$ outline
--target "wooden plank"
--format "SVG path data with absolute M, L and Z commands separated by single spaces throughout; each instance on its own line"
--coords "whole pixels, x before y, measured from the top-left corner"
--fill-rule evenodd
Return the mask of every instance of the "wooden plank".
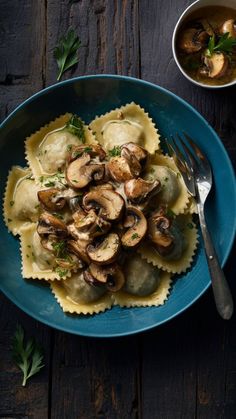
M 0 33 L 1 37 L 0 50 L 0 97 L 1 103 L 0 118 L 1 120 L 20 103 L 25 99 L 42 88 L 44 83 L 45 63 L 44 57 L 45 41 L 45 15 L 44 2 L 38 1 L 33 2 L 29 0 L 25 0 L 20 2 L 2 0 L 0 4 Z
M 137 418 L 138 401 L 137 397 L 139 357 L 137 344 L 134 346 L 134 338 L 112 340 L 84 338 L 56 332 L 53 361 L 52 406 L 51 417 L 57 419 L 58 417 L 69 418 L 79 417 L 80 419 L 105 418 Z
M 139 76 L 139 41 L 138 18 L 138 2 L 134 0 L 124 1 L 119 0 L 113 1 L 106 0 L 102 1 L 83 0 L 78 2 L 61 1 L 59 6 L 57 0 L 53 0 L 48 3 L 48 16 L 47 23 L 48 31 L 47 54 L 47 84 L 55 83 L 56 79 L 57 69 L 56 63 L 52 53 L 60 37 L 66 33 L 69 27 L 73 27 L 76 31 L 81 41 L 81 46 L 79 50 L 79 62 L 77 67 L 66 74 L 63 78 L 68 78 L 72 76 L 103 73 L 114 73 L 131 75 L 137 77 Z
M 50 329 L 29 317 L 20 310 L 1 294 L 0 297 L 0 322 L 1 326 L 0 343 L 0 368 L 1 372 L 0 377 L 0 417 L 25 418 L 34 418 L 36 419 L 47 418 L 48 414 L 48 387 L 50 363 Z M 11 347 L 12 343 L 12 339 L 15 332 L 17 323 L 21 324 L 25 330 L 26 337 L 34 337 L 37 342 L 44 348 L 44 353 L 45 367 L 36 375 L 30 379 L 26 387 L 22 387 L 22 373 L 12 359 Z

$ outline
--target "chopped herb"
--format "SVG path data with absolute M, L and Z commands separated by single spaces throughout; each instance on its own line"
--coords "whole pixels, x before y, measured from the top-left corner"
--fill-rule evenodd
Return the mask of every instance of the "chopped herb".
M 61 258 L 65 258 L 67 255 L 66 243 L 63 239 L 62 241 L 60 241 L 52 243 L 52 246 L 55 253 L 56 257 Z
M 170 218 L 174 218 L 176 215 L 172 210 L 168 208 L 166 211 L 166 216 Z
M 29 256 L 30 255 L 26 254 L 26 257 L 29 258 Z
M 36 206 L 35 204 L 35 209 L 37 209 L 41 206 L 38 204 Z
M 72 158 L 75 159 L 79 157 L 84 153 L 88 153 L 92 151 L 92 148 L 90 147 L 86 147 L 82 150 L 78 151 L 75 150 L 72 154 Z
M 12 355 L 14 360 L 23 373 L 23 377 L 22 386 L 25 386 L 28 379 L 40 371 L 44 367 L 43 360 L 43 354 L 42 350 L 35 342 L 32 338 L 25 342 L 24 343 L 25 337 L 24 330 L 21 325 L 17 325 L 16 331 L 14 335 L 12 349 Z
M 141 237 L 137 234 L 139 233 L 134 233 L 131 237 L 132 240 L 136 240 L 134 239 Z
M 216 39 L 215 35 L 211 36 L 209 40 L 208 45 L 206 52 L 205 51 L 206 56 L 212 56 L 213 53 L 218 52 L 224 52 L 229 54 L 232 53 L 233 48 L 236 44 L 236 39 L 230 36 L 228 32 L 223 35 L 218 37 L 218 41 L 216 43 Z
M 50 266 L 50 262 L 47 260 L 46 259 L 46 263 Z
M 81 141 L 83 143 L 85 143 L 85 134 L 83 121 L 76 115 L 72 115 L 72 116 L 68 122 L 67 121 L 66 127 L 67 131 L 68 131 L 72 134 L 77 136 Z
M 79 181 L 74 179 L 72 181 L 73 183 L 77 183 Z
M 31 245 L 27 245 L 28 248 L 31 248 Z
M 10 206 L 13 206 L 14 205 L 14 201 L 10 201 Z
M 167 177 L 165 177 L 164 180 L 166 182 L 170 179 Z
M 78 63 L 77 51 L 81 45 L 79 38 L 75 33 L 74 29 L 70 29 L 64 36 L 60 38 L 58 45 L 54 48 L 54 58 L 56 59 L 59 71 L 57 79 L 59 81 L 62 75 L 65 71 L 69 69 L 73 66 Z
M 58 267 L 54 270 L 60 275 L 58 276 L 63 277 L 67 275 L 68 273 L 68 269 L 62 269 Z
M 33 252 L 31 253 L 33 258 L 34 260 L 35 258 L 35 256 Z
M 177 178 L 181 178 L 181 173 L 179 172 L 177 172 Z
M 67 151 L 70 152 L 72 148 L 72 144 L 68 144 L 70 145 L 67 145 Z
M 119 146 L 114 146 L 113 149 L 109 150 L 108 151 L 109 156 L 112 157 L 120 156 L 121 154 L 121 147 Z
M 155 169 L 152 167 L 150 170 L 150 171 L 153 175 L 155 173 Z
M 8 218 L 8 222 L 12 222 L 12 219 Z
M 48 153 L 47 152 L 46 148 L 44 151 L 44 154 Z
M 43 183 L 44 179 L 44 176 L 40 176 L 39 179 L 40 183 Z
M 62 214 L 54 212 L 53 214 L 52 212 L 52 215 L 61 220 L 65 219 L 63 218 Z
M 190 223 L 187 223 L 187 227 L 190 229 L 194 229 L 192 228 L 194 227 L 192 223 L 188 222 Z
M 55 182 L 53 181 L 48 181 L 47 184 L 46 182 L 44 186 L 49 187 L 54 187 L 55 186 Z

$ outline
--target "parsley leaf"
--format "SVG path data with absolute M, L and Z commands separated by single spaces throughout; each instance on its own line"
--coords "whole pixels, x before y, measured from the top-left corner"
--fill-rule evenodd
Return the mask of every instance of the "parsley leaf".
M 210 56 L 215 52 L 222 52 L 231 53 L 233 48 L 236 44 L 236 39 L 235 39 L 228 34 L 230 33 L 225 33 L 225 34 L 219 37 L 217 42 L 216 44 L 215 35 L 211 36 L 209 40 L 208 46 L 206 51 L 206 55 L 209 56 Z
M 108 151 L 110 157 L 120 156 L 121 154 L 121 147 L 119 146 L 114 146 L 113 149 L 112 149 Z
M 38 372 L 44 367 L 43 360 L 43 355 L 42 351 L 32 338 L 25 342 L 24 335 L 24 331 L 22 327 L 18 324 L 13 340 L 13 345 L 12 350 L 13 358 L 16 363 L 23 373 L 23 377 L 22 386 L 25 386 L 27 381 L 30 377 L 34 375 Z
M 56 60 L 58 65 L 59 71 L 57 79 L 59 81 L 63 73 L 67 70 L 73 66 L 78 63 L 78 59 L 77 52 L 78 48 L 82 45 L 79 39 L 74 30 L 75 29 L 69 29 L 69 31 L 64 36 L 60 38 L 58 45 L 55 47 L 54 52 L 54 56 Z
M 139 233 L 133 233 L 131 237 L 132 240 L 136 240 L 134 239 L 141 237 L 137 234 Z
M 85 134 L 83 121 L 76 115 L 72 115 L 72 116 L 68 122 L 67 121 L 66 127 L 67 131 L 68 131 L 72 134 L 77 136 L 82 142 L 83 143 L 85 143 Z
M 66 242 L 63 240 L 61 241 L 60 241 L 52 243 L 52 246 L 55 253 L 56 257 L 60 258 L 64 258 L 67 254 L 66 246 Z

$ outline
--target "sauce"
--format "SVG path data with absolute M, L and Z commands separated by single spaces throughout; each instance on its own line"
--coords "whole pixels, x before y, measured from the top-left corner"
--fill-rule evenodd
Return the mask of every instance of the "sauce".
M 214 57 L 209 52 L 209 41 L 214 38 L 215 45 L 219 44 L 222 36 L 231 36 L 231 40 L 236 43 L 236 10 L 220 6 L 209 6 L 198 10 L 189 15 L 180 28 L 177 38 L 177 56 L 180 64 L 184 70 L 190 77 L 198 82 L 209 85 L 223 85 L 231 82 L 236 79 L 236 45 L 233 46 L 231 52 L 218 50 L 214 51 Z M 227 35 L 221 32 L 224 22 L 231 20 L 235 24 L 234 28 L 235 32 Z M 217 65 L 219 70 L 212 72 L 212 58 L 218 60 Z M 191 47 L 188 37 L 194 40 L 195 47 Z M 222 59 L 222 63 L 218 62 Z

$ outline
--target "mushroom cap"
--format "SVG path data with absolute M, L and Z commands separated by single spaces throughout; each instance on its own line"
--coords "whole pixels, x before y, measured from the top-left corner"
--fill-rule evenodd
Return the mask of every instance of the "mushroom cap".
M 121 156 L 124 156 L 123 148 L 128 149 L 136 158 L 142 164 L 144 164 L 146 160 L 148 155 L 148 151 L 144 148 L 132 142 L 128 142 L 130 143 L 125 143 L 125 144 L 121 146 Z
M 38 222 L 37 230 L 38 234 L 42 237 L 46 237 L 51 234 L 52 234 L 58 237 L 63 238 L 67 236 L 68 232 L 66 224 L 58 218 L 47 212 L 43 212 L 40 216 Z
M 115 261 L 117 258 L 119 254 L 121 246 L 120 238 L 119 238 L 118 234 L 114 233 L 110 233 L 100 242 L 92 242 L 94 243 L 88 245 L 86 250 L 88 255 L 92 262 L 93 262 L 100 265 L 106 265 L 111 263 Z
M 61 196 L 61 190 L 60 190 L 56 188 L 50 188 L 44 190 L 38 191 L 38 198 L 40 202 L 46 210 L 53 211 L 61 210 L 64 206 L 65 206 L 66 202 L 65 198 Z
M 73 214 L 74 224 L 74 225 L 78 231 L 78 233 L 86 233 L 88 234 L 89 238 L 91 238 L 105 234 L 109 231 L 111 227 L 111 223 L 109 222 L 97 215 L 93 209 L 92 209 L 87 212 L 87 213 L 82 210 L 80 212 L 80 210 Z M 68 230 L 71 231 L 71 225 Z
M 229 36 L 235 39 L 236 39 L 236 23 L 235 19 L 229 19 L 223 23 L 219 30 L 220 33 L 223 34 L 229 33 Z
M 82 144 L 84 145 L 74 146 L 72 148 L 70 154 L 68 158 L 68 162 L 70 162 L 80 157 L 84 154 L 88 154 L 90 157 L 95 158 L 93 157 L 98 157 L 100 161 L 104 160 L 106 156 L 106 153 L 104 149 L 98 144 Z
M 124 157 L 115 157 L 111 158 L 109 162 L 107 164 L 107 168 L 112 179 L 119 183 L 124 182 L 138 176 L 141 171 L 141 166 L 136 158 L 135 166 L 135 170 L 133 172 L 132 168 L 132 164 L 134 161 L 134 159 L 130 160 L 123 156 Z M 137 170 L 137 163 L 139 166 L 139 170 Z
M 148 220 L 148 235 L 153 244 L 160 254 L 164 256 L 168 254 L 171 250 L 173 246 L 173 237 L 170 231 L 171 223 L 172 223 L 171 219 L 165 216 L 162 211 L 158 211 L 152 215 Z
M 223 77 L 228 69 L 229 65 L 229 61 L 227 57 L 224 53 L 219 52 L 215 52 L 217 53 L 213 53 L 210 57 L 204 57 L 204 62 L 207 67 L 208 71 L 208 77 L 213 78 L 218 78 Z
M 91 263 L 87 271 L 84 272 L 84 279 L 91 284 L 96 285 L 106 285 L 106 288 L 110 291 L 115 292 L 121 289 L 125 282 L 125 278 L 121 268 L 117 263 L 112 263 L 114 264 L 104 266 L 98 265 L 94 263 Z
M 85 240 L 68 240 L 67 242 L 67 246 L 68 250 L 76 255 L 83 261 L 88 264 L 90 263 L 90 260 L 87 254 L 86 248 L 89 242 Z
M 188 54 L 194 53 L 200 51 L 204 46 L 209 36 L 208 36 L 207 32 L 194 28 L 187 28 L 182 30 L 179 34 L 177 44 L 180 50 L 181 50 Z
M 118 220 L 121 216 L 124 208 L 124 201 L 120 194 L 112 190 L 108 189 L 102 189 L 102 187 L 99 191 L 94 190 L 89 192 L 83 197 L 83 206 L 87 212 L 88 211 L 93 208 L 98 209 L 99 211 L 99 216 L 109 221 L 114 221 Z
M 126 195 L 129 200 L 137 204 L 149 199 L 150 197 L 159 192 L 161 188 L 161 184 L 159 180 L 149 181 L 145 180 L 141 178 L 136 178 L 138 179 L 132 179 L 128 181 L 125 182 L 124 189 Z
M 137 246 L 145 236 L 147 229 L 147 221 L 144 215 L 141 210 L 133 206 L 128 206 L 126 210 L 126 217 L 123 224 L 124 227 L 128 228 L 128 229 L 123 235 L 121 238 L 122 245 L 125 247 L 129 248 L 133 248 Z
M 76 159 L 69 163 L 66 170 L 66 179 L 68 184 L 73 188 L 79 189 L 83 188 L 89 184 L 93 180 L 97 181 L 101 180 L 104 176 L 105 170 L 105 164 L 97 164 L 89 163 L 91 158 L 88 154 L 83 154 L 82 157 Z

